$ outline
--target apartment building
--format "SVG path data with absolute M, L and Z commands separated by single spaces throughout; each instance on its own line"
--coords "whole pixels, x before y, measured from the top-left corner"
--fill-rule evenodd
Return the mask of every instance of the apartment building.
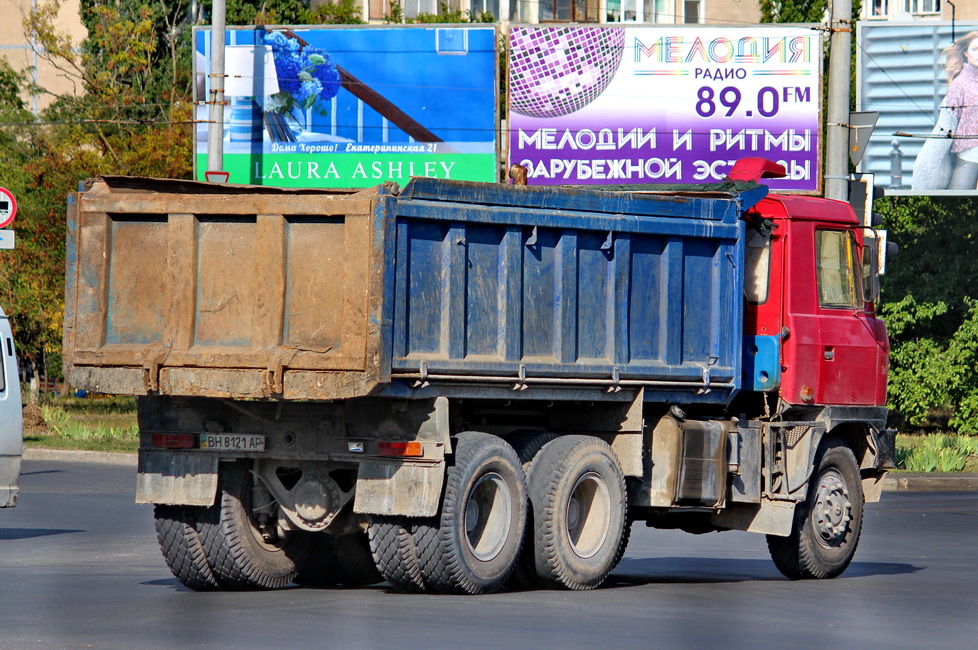
M 866 20 L 915 21 L 920 20 L 949 20 L 972 21 L 978 19 L 978 3 L 973 0 L 959 0 L 955 2 L 947 0 L 864 0 L 862 8 L 862 14 L 859 18 Z
M 65 73 L 49 63 L 25 34 L 23 22 L 32 8 L 38 4 L 37 0 L 0 0 L 0 56 L 5 57 L 15 70 L 29 70 L 33 81 L 51 93 L 60 94 L 76 92 L 78 89 Z M 59 12 L 55 23 L 58 30 L 70 36 L 74 44 L 78 45 L 86 37 L 86 31 L 79 18 L 79 0 L 65 0 Z M 30 107 L 35 113 L 51 102 L 51 94 L 40 94 L 29 97 Z
M 502 23 L 649 23 L 672 24 L 750 24 L 760 22 L 760 12 L 757 0 L 449 0 L 448 4 L 476 15 L 481 12 L 490 12 Z M 402 0 L 401 6 L 407 18 L 423 13 L 436 13 L 445 0 Z M 389 11 L 389 0 L 363 0 L 363 15 L 372 22 L 381 20 Z
M 750 25 L 760 22 L 760 9 L 758 0 L 446 0 L 449 5 L 472 13 L 489 12 L 503 23 L 558 23 Z M 66 74 L 49 63 L 24 34 L 23 19 L 38 0 L 0 0 L 0 53 L 16 70 L 29 70 L 35 83 L 55 94 L 74 92 L 76 88 Z M 954 3 L 948 0 L 865 0 L 860 19 L 901 21 L 916 20 L 978 20 L 978 0 L 964 0 Z M 77 44 L 87 35 L 78 15 L 80 0 L 65 0 L 57 19 L 57 26 Z M 362 0 L 362 16 L 371 23 L 382 23 L 390 11 L 390 0 Z M 436 13 L 445 0 L 402 0 L 401 6 L 407 19 L 422 13 Z M 51 96 L 42 94 L 30 98 L 31 108 L 36 112 L 48 104 Z M 313 0 L 313 5 L 320 4 L 323 0 Z

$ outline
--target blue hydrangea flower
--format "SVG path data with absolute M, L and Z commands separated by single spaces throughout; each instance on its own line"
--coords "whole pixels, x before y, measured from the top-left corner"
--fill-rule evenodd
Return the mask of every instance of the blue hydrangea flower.
M 337 95 L 341 84 L 340 76 L 335 64 L 327 51 L 311 46 L 301 48 L 297 40 L 288 38 L 280 32 L 273 32 L 265 36 L 265 43 L 271 46 L 277 74 L 280 92 L 273 97 L 272 110 L 287 112 L 297 107 L 305 109 L 328 101 Z M 320 109 L 325 111 L 325 106 L 320 105 Z

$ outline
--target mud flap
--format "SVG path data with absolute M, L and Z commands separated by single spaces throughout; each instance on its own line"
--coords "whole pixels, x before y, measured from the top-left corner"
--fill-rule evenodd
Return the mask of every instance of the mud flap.
M 136 492 L 136 503 L 201 506 L 209 506 L 214 504 L 217 491 L 218 473 L 218 457 L 205 454 L 169 451 L 140 450 L 138 460 L 138 470 Z
M 421 465 L 400 462 L 366 461 L 359 464 L 354 507 L 355 512 L 368 514 L 425 517 L 435 516 L 438 512 L 445 471 L 445 461 Z
M 727 508 L 712 515 L 711 522 L 715 525 L 725 528 L 785 537 L 791 534 L 795 507 L 795 503 L 788 501 L 777 501 L 762 499 L 759 504 L 741 503 L 732 504 Z

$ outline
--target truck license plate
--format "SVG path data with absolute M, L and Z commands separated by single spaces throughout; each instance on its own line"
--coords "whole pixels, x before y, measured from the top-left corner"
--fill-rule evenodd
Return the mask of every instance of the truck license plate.
M 227 451 L 262 452 L 265 450 L 265 436 L 252 434 L 212 434 L 209 433 L 200 435 L 200 450 Z

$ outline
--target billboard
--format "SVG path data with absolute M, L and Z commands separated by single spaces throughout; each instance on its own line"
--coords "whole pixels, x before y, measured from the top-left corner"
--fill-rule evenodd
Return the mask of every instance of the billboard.
M 368 187 L 389 180 L 405 183 L 411 175 L 493 182 L 497 179 L 498 85 L 494 27 L 451 26 L 252 28 L 227 29 L 225 55 L 224 170 L 230 173 L 229 182 L 294 187 Z M 197 111 L 195 176 L 202 180 L 207 166 L 208 104 L 210 93 L 211 29 L 195 29 L 195 68 Z
M 859 22 L 857 34 L 857 106 L 862 110 L 879 112 L 879 119 L 858 170 L 875 174 L 876 182 L 893 195 L 917 195 L 974 194 L 978 183 L 978 116 L 970 106 L 978 103 L 978 52 L 974 64 L 968 63 L 967 50 L 978 29 L 978 22 L 872 22 Z
M 737 27 L 557 27 L 513 26 L 509 41 L 509 161 L 527 166 L 530 184 L 641 184 L 714 182 L 722 180 L 738 158 L 758 155 L 784 164 L 790 177 L 770 182 L 773 189 L 815 192 L 819 190 L 821 40 L 818 32 L 805 26 Z

